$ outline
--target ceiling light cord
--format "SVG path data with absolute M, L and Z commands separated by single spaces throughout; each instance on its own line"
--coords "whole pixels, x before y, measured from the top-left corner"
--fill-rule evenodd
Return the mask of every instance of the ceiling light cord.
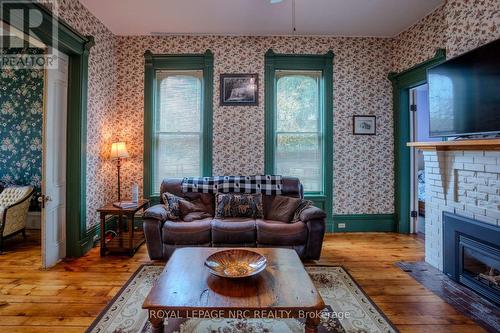
M 292 0 L 292 34 L 293 38 L 292 47 L 292 53 L 295 53 L 296 47 L 296 13 L 295 0 Z

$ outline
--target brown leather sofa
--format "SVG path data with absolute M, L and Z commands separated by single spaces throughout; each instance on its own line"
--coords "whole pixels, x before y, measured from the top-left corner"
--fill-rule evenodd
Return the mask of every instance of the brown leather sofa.
M 167 219 L 167 212 L 162 203 L 151 207 L 144 212 L 144 229 L 148 252 L 151 259 L 168 259 L 176 248 L 198 246 L 231 247 L 275 247 L 294 248 L 302 259 L 319 259 L 324 235 L 326 214 L 320 209 L 316 207 L 309 207 L 302 211 L 298 222 L 290 223 L 266 219 L 269 215 L 269 200 L 273 200 L 272 196 L 263 195 L 264 219 L 236 218 L 217 219 L 212 217 L 186 222 L 182 220 L 171 221 Z M 209 206 L 210 211 L 214 212 L 215 195 L 203 193 L 182 193 L 181 188 L 182 179 L 172 178 L 163 180 L 160 193 L 168 192 L 192 201 L 196 200 L 204 202 Z M 298 178 L 290 177 L 283 177 L 282 195 L 297 198 L 303 198 L 303 188 Z

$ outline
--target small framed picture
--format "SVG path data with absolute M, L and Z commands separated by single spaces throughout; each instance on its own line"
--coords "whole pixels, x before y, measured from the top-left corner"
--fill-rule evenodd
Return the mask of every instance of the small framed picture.
M 376 135 L 376 116 L 368 115 L 356 115 L 354 116 L 353 117 L 353 134 L 356 135 Z
M 235 106 L 239 105 L 246 106 L 258 105 L 258 74 L 220 74 L 220 106 Z

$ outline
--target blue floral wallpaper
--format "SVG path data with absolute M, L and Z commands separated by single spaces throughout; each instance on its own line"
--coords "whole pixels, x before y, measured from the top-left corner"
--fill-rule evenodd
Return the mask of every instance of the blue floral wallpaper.
M 0 68 L 0 182 L 9 185 L 33 185 L 39 192 L 41 184 L 42 148 L 43 104 L 43 93 L 44 73 L 43 69 L 20 69 Z

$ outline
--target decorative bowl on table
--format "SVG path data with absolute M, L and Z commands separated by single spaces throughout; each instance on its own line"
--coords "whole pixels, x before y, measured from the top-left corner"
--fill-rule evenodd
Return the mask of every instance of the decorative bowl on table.
M 241 278 L 256 275 L 265 269 L 267 261 L 263 255 L 253 251 L 242 249 L 227 249 L 229 250 L 224 250 L 214 253 L 207 258 L 205 262 L 205 265 L 212 274 L 222 277 L 231 278 Z

